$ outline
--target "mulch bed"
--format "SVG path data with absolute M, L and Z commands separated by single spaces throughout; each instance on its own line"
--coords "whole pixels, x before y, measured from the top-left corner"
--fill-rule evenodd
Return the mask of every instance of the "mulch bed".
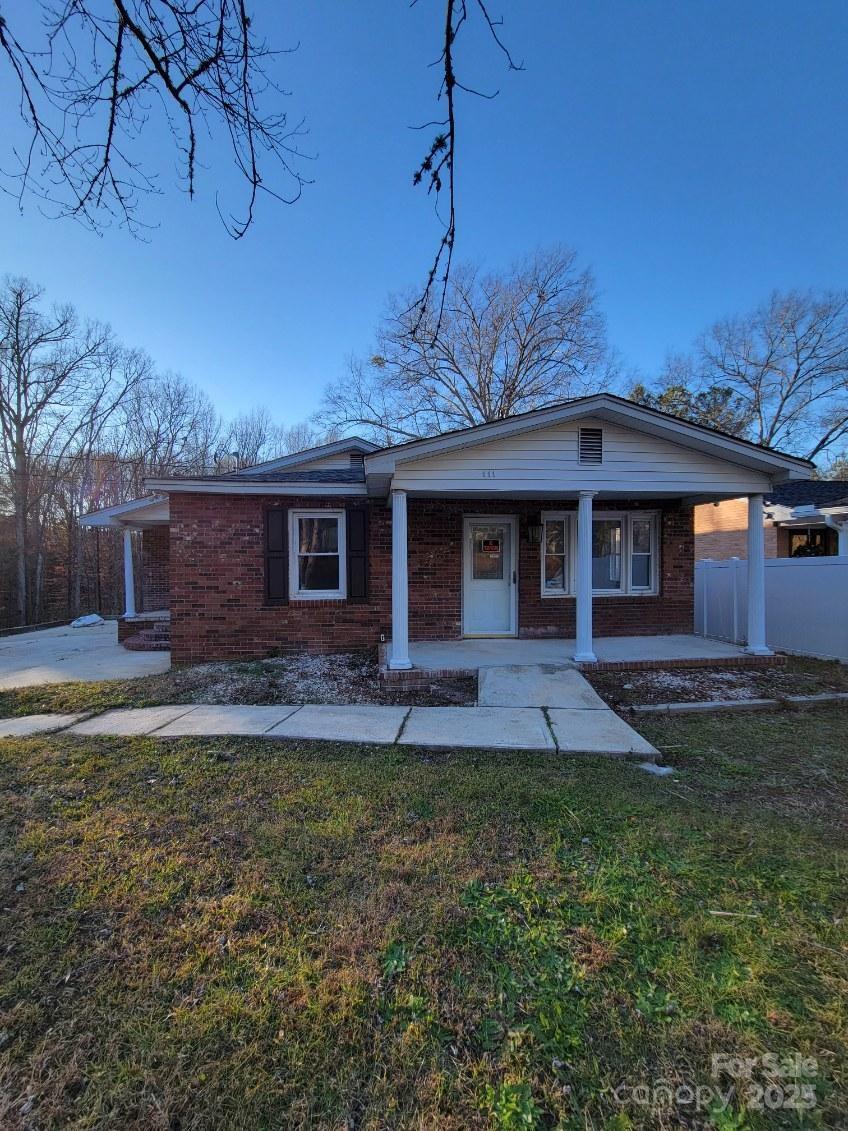
M 376 657 L 366 651 L 331 655 L 300 654 L 246 663 L 209 663 L 172 671 L 158 678 L 170 684 L 174 702 L 192 701 L 215 704 L 274 704 L 283 702 L 322 704 L 399 704 L 415 706 L 474 705 L 477 697 L 477 681 L 475 677 L 459 676 L 432 679 L 423 686 L 412 689 L 380 682 Z
M 647 671 L 583 673 L 595 689 L 611 706 L 626 708 L 632 705 L 723 700 L 738 701 L 762 698 L 782 698 L 789 695 L 804 695 L 825 692 L 848 691 L 848 668 L 838 663 L 789 657 L 785 667 L 764 668 L 660 669 Z

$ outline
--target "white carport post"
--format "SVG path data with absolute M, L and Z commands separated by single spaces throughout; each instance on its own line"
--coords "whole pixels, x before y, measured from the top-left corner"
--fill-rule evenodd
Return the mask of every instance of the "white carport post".
M 772 651 L 767 647 L 766 639 L 765 588 L 765 556 L 763 514 L 763 495 L 757 494 L 748 497 L 748 530 L 747 535 L 748 575 L 747 643 L 746 652 L 755 655 L 771 655 Z
M 576 593 L 576 650 L 573 657 L 576 662 L 591 663 L 598 662 L 593 650 L 592 627 L 592 513 L 594 492 L 582 490 L 579 494 L 577 532 Z
M 392 504 L 392 644 L 388 667 L 393 670 L 408 670 L 412 668 L 408 648 L 408 552 L 407 515 L 407 496 L 404 490 L 391 490 Z
M 123 530 L 124 572 L 125 606 L 125 618 L 136 617 L 133 558 L 132 547 L 132 530 L 126 525 Z

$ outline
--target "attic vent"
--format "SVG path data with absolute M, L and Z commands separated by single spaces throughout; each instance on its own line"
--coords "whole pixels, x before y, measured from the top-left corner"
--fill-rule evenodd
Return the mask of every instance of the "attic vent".
M 601 428 L 579 428 L 579 464 L 600 464 L 603 460 L 603 434 Z
M 360 452 L 350 452 L 349 455 L 350 468 L 361 468 L 364 464 L 364 453 Z

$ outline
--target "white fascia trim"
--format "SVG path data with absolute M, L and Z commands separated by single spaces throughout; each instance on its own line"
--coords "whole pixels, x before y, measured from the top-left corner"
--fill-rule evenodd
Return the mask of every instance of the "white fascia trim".
M 137 512 L 167 505 L 168 500 L 166 495 L 159 495 L 135 500 L 87 513 L 79 518 L 80 525 L 92 527 L 101 526 L 117 526 L 122 524 L 119 520 L 128 516 L 135 516 Z
M 267 461 L 263 463 L 239 469 L 233 475 L 238 476 L 254 473 L 258 471 L 266 471 L 295 466 L 346 451 L 359 451 L 366 454 L 379 450 L 379 446 L 371 442 L 358 437 L 350 437 L 335 441 Z
M 647 433 L 674 439 L 687 447 L 714 454 L 731 462 L 754 469 L 782 471 L 792 478 L 809 479 L 812 475 L 813 467 L 805 460 L 755 448 L 743 442 L 698 428 L 683 421 L 658 416 L 639 405 L 617 400 L 605 394 L 599 394 L 575 404 L 541 409 L 532 415 L 510 418 L 447 435 L 417 441 L 407 446 L 381 451 L 366 457 L 366 473 L 392 473 L 396 465 L 426 456 L 479 444 L 579 418 L 592 417 L 632 426 L 636 423 Z
M 174 493 L 301 496 L 356 496 L 365 497 L 367 492 L 364 484 L 302 483 L 257 483 L 251 482 L 241 483 L 232 481 L 220 482 L 205 480 L 157 480 L 147 480 L 147 485 L 154 489 L 163 491 L 169 494 Z

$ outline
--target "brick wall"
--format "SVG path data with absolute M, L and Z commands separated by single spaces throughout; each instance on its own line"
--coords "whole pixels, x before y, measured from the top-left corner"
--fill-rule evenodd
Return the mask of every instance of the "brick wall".
M 169 581 L 170 535 L 168 526 L 157 526 L 144 528 L 141 535 L 141 602 L 140 611 L 151 612 L 167 609 L 169 605 Z
M 461 636 L 462 535 L 464 514 L 514 514 L 519 516 L 519 586 L 518 607 L 519 637 L 574 637 L 576 604 L 574 597 L 551 598 L 541 596 L 540 547 L 526 541 L 526 522 L 544 510 L 573 510 L 575 505 L 555 500 L 512 501 L 426 500 L 409 498 L 409 603 L 410 639 L 449 639 Z M 600 507 L 614 510 L 641 509 L 661 510 L 660 595 L 595 597 L 593 605 L 593 628 L 596 635 L 642 635 L 693 631 L 694 552 L 691 509 L 657 502 L 633 504 L 603 502 Z
M 747 522 L 748 506 L 746 498 L 721 501 L 718 505 L 710 504 L 699 505 L 694 508 L 695 552 L 696 560 L 705 559 L 724 560 L 732 557 L 747 558 Z M 787 544 L 784 552 L 779 546 L 780 531 L 767 519 L 764 532 L 766 558 L 788 555 L 788 538 L 784 537 L 781 541 Z
M 384 501 L 369 500 L 369 599 L 360 603 L 340 601 L 294 601 L 282 606 L 267 606 L 264 594 L 263 522 L 266 507 L 282 505 L 275 497 L 175 494 L 171 496 L 171 625 L 172 657 L 176 663 L 218 658 L 245 659 L 289 650 L 338 651 L 377 645 L 380 633 L 391 636 L 391 513 Z M 519 634 L 524 637 L 574 636 L 575 598 L 541 598 L 539 546 L 527 543 L 527 519 L 549 509 L 569 509 L 560 501 L 425 500 L 409 498 L 409 614 L 411 639 L 449 639 L 461 636 L 462 522 L 464 514 L 506 513 L 519 515 Z M 644 502 L 642 509 L 661 509 L 661 590 L 659 596 L 595 598 L 594 625 L 597 636 L 689 632 L 693 631 L 693 510 L 673 504 Z M 344 508 L 349 499 L 286 498 L 286 509 Z M 627 509 L 631 504 L 615 504 L 614 509 Z
M 375 645 L 381 632 L 390 633 L 391 545 L 390 512 L 383 503 L 370 503 L 369 535 L 371 550 L 368 600 L 361 603 L 341 601 L 293 601 L 285 605 L 267 605 L 265 598 L 263 536 L 265 508 L 282 505 L 279 497 L 187 494 L 173 494 L 170 499 L 171 531 L 171 658 L 176 662 L 197 662 L 204 659 L 246 659 L 288 651 L 340 651 Z M 344 498 L 289 497 L 284 501 L 287 509 L 341 509 L 351 501 Z

